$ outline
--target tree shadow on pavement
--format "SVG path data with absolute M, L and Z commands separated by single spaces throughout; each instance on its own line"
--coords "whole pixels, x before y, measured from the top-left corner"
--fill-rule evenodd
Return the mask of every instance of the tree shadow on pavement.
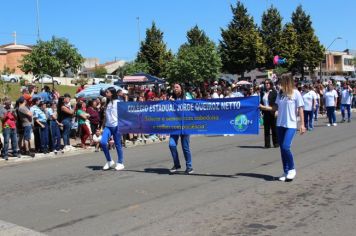
M 276 181 L 276 177 L 268 175 L 253 173 L 237 173 L 236 176 L 239 177 L 237 176 L 249 177 L 253 178 L 264 179 L 266 181 Z
M 172 173 L 168 170 L 170 169 L 162 168 L 146 168 L 143 170 L 126 170 L 126 171 L 142 173 L 153 173 L 163 175 L 185 175 L 194 176 L 217 177 L 230 178 L 234 178 L 237 176 L 233 175 L 229 175 L 215 174 L 211 174 L 209 173 L 205 174 L 197 173 L 185 174 L 184 170 L 182 171 L 178 171 L 174 173 Z

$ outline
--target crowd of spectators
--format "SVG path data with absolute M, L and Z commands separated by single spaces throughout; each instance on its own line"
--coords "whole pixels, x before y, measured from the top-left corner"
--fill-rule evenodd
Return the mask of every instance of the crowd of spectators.
M 9 156 L 9 145 L 11 141 L 12 156 L 28 155 L 34 157 L 36 153 L 45 153 L 54 152 L 54 154 L 66 152 L 78 148 L 86 148 L 90 145 L 95 147 L 97 153 L 100 149 L 101 130 L 103 125 L 105 110 L 105 98 L 85 99 L 73 99 L 69 93 L 61 95 L 57 91 L 46 86 L 40 91 L 37 86 L 28 85 L 22 87 L 20 96 L 16 101 L 12 101 L 8 98 L 4 98 L 1 102 L 0 111 L 0 116 L 2 123 L 3 144 L 1 143 L 2 157 L 7 160 Z M 200 86 L 185 86 L 185 98 L 202 99 L 210 99 L 255 96 L 260 96 L 260 92 L 265 89 L 263 83 L 255 82 L 241 86 L 238 82 L 229 83 L 223 80 L 200 83 Z M 128 88 L 128 93 L 124 94 L 121 90 L 117 91 L 119 99 L 123 102 L 128 101 L 135 101 L 139 102 L 150 101 L 168 100 L 172 94 L 171 87 L 145 86 L 134 86 Z M 123 136 L 123 146 L 131 143 L 162 140 L 167 139 L 166 135 L 144 134 L 128 134 Z M 325 90 L 326 84 L 320 82 L 308 83 L 304 81 L 297 81 L 296 85 L 301 92 L 303 85 L 308 84 L 308 88 L 313 90 L 320 96 L 318 113 L 325 114 L 322 97 Z M 352 107 L 356 108 L 356 83 L 348 83 L 353 93 Z M 342 89 L 343 83 L 334 82 L 335 89 L 339 94 Z M 71 140 L 80 137 L 80 143 L 71 145 Z M 113 140 L 109 140 L 108 146 L 114 149 Z M 279 90 L 278 81 L 274 86 Z M 82 90 L 85 86 L 81 86 L 78 91 Z

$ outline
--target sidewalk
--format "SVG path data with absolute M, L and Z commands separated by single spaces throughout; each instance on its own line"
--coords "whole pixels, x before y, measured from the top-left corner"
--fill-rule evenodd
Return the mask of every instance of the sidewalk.
M 40 233 L 27 228 L 10 223 L 0 220 L 0 235 L 13 236 L 44 236 L 45 234 Z
M 29 156 L 21 155 L 21 158 L 20 158 L 9 156 L 8 161 L 7 161 L 2 158 L 0 158 L 0 166 L 12 163 L 24 162 L 41 160 L 51 158 L 51 159 L 56 158 L 61 158 L 66 157 L 83 154 L 90 153 L 94 153 L 96 148 L 91 146 L 86 149 L 85 149 L 78 147 L 74 147 L 73 145 L 73 149 L 69 151 L 63 152 L 65 153 L 58 152 L 58 154 L 54 154 L 54 152 L 51 152 L 47 154 L 40 153 L 36 153 L 35 157 L 33 158 Z M 129 148 L 137 146 L 148 145 L 154 144 L 157 143 L 168 142 L 169 138 L 165 138 L 167 139 L 160 141 L 162 140 L 156 139 L 157 140 L 148 139 L 145 141 L 141 141 L 132 142 L 130 141 L 126 142 L 123 148 Z M 75 139 L 71 139 L 71 143 L 80 143 L 79 139 L 73 140 Z M 32 147 L 34 147 L 34 141 L 31 142 Z M 101 153 L 102 151 L 98 152 Z

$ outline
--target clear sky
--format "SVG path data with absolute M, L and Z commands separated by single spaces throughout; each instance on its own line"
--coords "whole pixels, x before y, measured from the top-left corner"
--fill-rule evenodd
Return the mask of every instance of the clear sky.
M 102 63 L 116 59 L 131 60 L 135 58 L 139 47 L 139 38 L 144 39 L 146 29 L 155 21 L 157 26 L 164 32 L 164 40 L 169 48 L 174 52 L 186 41 L 186 32 L 197 24 L 217 44 L 221 38 L 221 28 L 225 28 L 232 18 L 230 4 L 236 5 L 236 0 L 38 0 L 39 6 L 40 37 L 44 40 L 50 39 L 53 35 L 66 38 L 79 49 L 80 53 L 85 57 L 98 57 Z M 290 21 L 291 14 L 300 3 L 306 12 L 311 15 L 314 29 L 322 44 L 326 47 L 337 37 L 342 37 L 329 48 L 335 50 L 343 50 L 347 47 L 356 50 L 356 30 L 355 19 L 356 0 L 242 0 L 257 24 L 260 25 L 262 13 L 272 4 L 280 10 L 284 23 Z M 12 32 L 17 31 L 17 43 L 22 44 L 35 44 L 37 39 L 36 12 L 36 0 L 0 0 L 0 45 L 13 42 Z

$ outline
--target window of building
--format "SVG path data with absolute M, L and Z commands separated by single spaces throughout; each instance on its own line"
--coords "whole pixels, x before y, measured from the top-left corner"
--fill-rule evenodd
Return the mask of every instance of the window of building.
M 349 58 L 344 58 L 344 65 L 348 66 L 352 66 L 353 64 L 353 60 Z

